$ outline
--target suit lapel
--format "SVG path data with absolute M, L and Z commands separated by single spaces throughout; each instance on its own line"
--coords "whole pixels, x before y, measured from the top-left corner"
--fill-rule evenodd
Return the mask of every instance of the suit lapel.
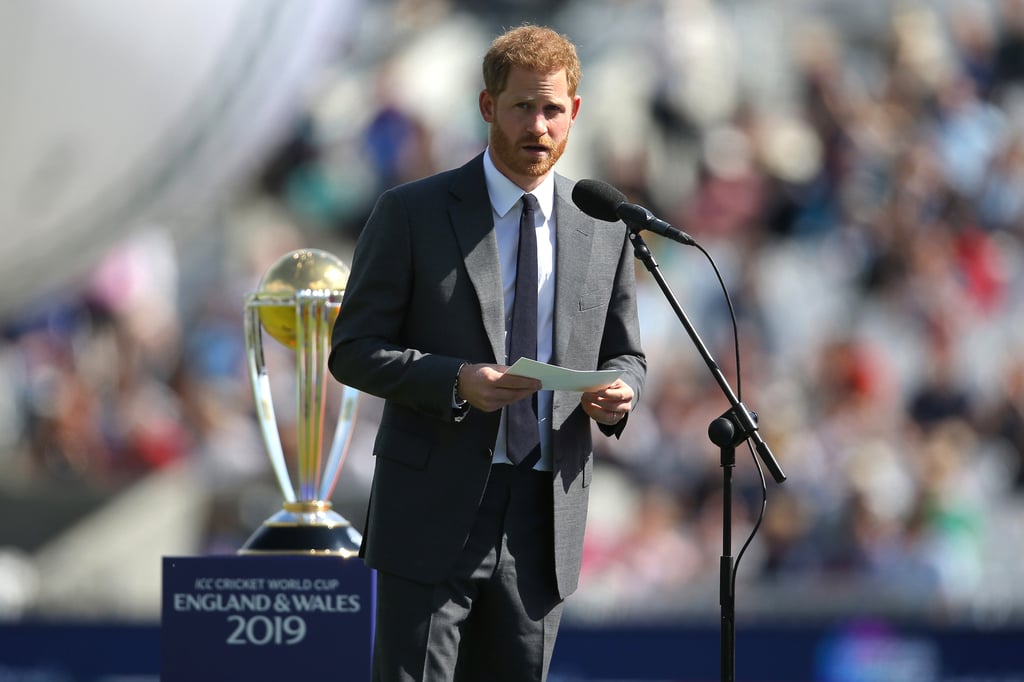
M 504 303 L 496 235 L 483 170 L 482 155 L 478 155 L 456 173 L 451 186 L 452 199 L 449 211 L 468 275 L 477 293 L 482 320 L 496 362 L 504 361 Z M 572 181 L 556 173 L 555 182 L 556 263 L 555 301 L 552 362 L 559 364 L 567 356 L 573 321 L 578 311 L 591 255 L 594 223 L 579 212 L 571 201 Z
M 552 363 L 561 365 L 567 356 L 572 329 L 585 283 L 591 255 L 594 223 L 586 219 L 570 200 L 573 181 L 556 174 L 555 181 L 556 257 L 556 274 Z
M 451 187 L 450 215 L 468 275 L 476 291 L 480 306 L 481 317 L 496 362 L 503 362 L 505 358 L 504 345 L 504 303 L 499 258 L 492 214 L 483 171 L 482 155 L 478 155 L 455 174 Z

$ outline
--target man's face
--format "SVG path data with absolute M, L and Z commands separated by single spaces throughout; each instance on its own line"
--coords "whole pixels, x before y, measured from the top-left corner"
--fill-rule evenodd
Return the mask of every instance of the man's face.
M 482 116 L 489 125 L 489 143 L 494 164 L 505 175 L 523 189 L 529 191 L 538 186 L 564 152 L 570 129 L 580 107 L 580 97 L 569 95 L 565 69 L 545 74 L 537 73 L 515 66 L 510 72 L 505 89 L 496 96 L 486 90 L 481 93 L 479 103 Z

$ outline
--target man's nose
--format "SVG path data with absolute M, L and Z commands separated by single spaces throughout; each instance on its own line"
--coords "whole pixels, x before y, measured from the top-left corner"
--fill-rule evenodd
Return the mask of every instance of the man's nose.
M 529 131 L 539 136 L 546 134 L 547 130 L 547 118 L 543 112 L 538 112 L 532 116 L 529 122 Z

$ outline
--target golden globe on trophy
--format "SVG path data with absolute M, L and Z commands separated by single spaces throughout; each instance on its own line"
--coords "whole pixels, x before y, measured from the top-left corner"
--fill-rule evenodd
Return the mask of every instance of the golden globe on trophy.
M 349 267 L 334 255 L 318 249 L 302 249 L 286 253 L 265 272 L 256 291 L 249 294 L 245 301 L 245 340 L 247 361 L 256 407 L 256 414 L 275 475 L 284 498 L 282 509 L 263 522 L 240 549 L 238 554 L 323 554 L 349 557 L 357 555 L 362 536 L 344 517 L 332 509 L 331 497 L 347 453 L 359 392 L 334 381 L 328 374 L 327 365 L 332 328 L 339 311 L 349 275 Z M 296 432 L 294 446 L 286 456 L 275 414 L 263 345 L 263 332 L 295 352 L 297 397 Z M 325 450 L 324 437 L 328 399 L 328 384 L 340 388 L 339 409 L 330 448 Z

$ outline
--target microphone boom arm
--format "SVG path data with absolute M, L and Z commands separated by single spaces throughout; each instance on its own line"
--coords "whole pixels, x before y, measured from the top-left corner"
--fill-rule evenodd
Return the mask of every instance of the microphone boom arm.
M 652 275 L 666 297 L 731 406 L 730 410 L 723 416 L 730 419 L 736 429 L 736 443 L 749 439 L 754 443 L 756 452 L 777 483 L 782 483 L 787 478 L 768 445 L 758 433 L 758 425 L 753 413 L 739 400 L 720 368 L 669 287 L 653 255 L 645 241 L 639 233 L 640 227 L 627 223 L 628 237 L 632 244 L 636 258 L 641 261 Z

